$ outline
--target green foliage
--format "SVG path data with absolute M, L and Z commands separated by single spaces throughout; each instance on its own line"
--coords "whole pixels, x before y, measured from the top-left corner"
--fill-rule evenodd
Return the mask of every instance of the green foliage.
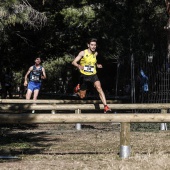
M 110 66 L 105 74 L 109 76 L 113 79 L 115 71 L 113 63 L 119 58 L 121 65 L 124 69 L 122 79 L 127 78 L 129 73 L 131 48 L 134 54 L 136 63 L 143 63 L 148 53 L 150 53 L 154 43 L 155 47 L 155 53 L 163 56 L 166 52 L 166 33 L 163 28 L 167 21 L 165 1 L 155 0 L 111 0 L 113 1 L 96 0 L 92 1 L 88 0 L 71 0 L 45 1 L 30 0 L 26 1 L 12 0 L 7 0 L 5 1 L 0 1 L 0 21 L 1 55 L 3 56 L 2 65 L 11 65 L 16 73 L 24 68 L 28 68 L 32 62 L 35 55 L 40 51 L 41 55 L 45 60 L 44 65 L 46 69 L 48 78 L 46 82 L 50 81 L 52 84 L 52 80 L 57 81 L 56 78 L 63 74 L 63 69 L 66 73 L 67 66 L 71 60 L 71 55 L 76 56 L 80 50 L 87 48 L 86 43 L 88 38 L 95 37 L 98 39 L 98 45 L 99 57 L 102 57 L 102 62 Z M 114 88 L 116 84 L 111 84 L 112 88 Z M 65 54 L 70 54 L 70 56 L 65 57 Z M 41 27 L 46 23 L 45 27 Z M 31 30 L 27 28 L 35 28 Z M 36 29 L 38 28 L 43 28 L 40 30 Z
M 5 28 L 12 25 L 13 26 L 18 23 L 21 24 L 26 24 L 31 27 L 36 28 L 41 27 L 46 21 L 46 15 L 45 17 L 44 13 L 41 13 L 33 9 L 30 5 L 30 4 L 24 1 L 21 2 L 17 0 L 9 0 L 11 1 L 7 1 L 1 2 L 0 11 L 0 30 L 3 31 L 4 31 Z
M 89 24 L 90 23 L 95 19 L 95 13 L 91 6 L 82 6 L 84 7 L 80 8 L 69 7 L 62 10 L 61 13 L 63 15 L 64 19 L 64 23 L 70 27 L 79 27 L 84 28 L 82 27 L 86 28 Z
M 24 76 L 23 75 L 25 74 L 23 70 L 18 72 L 13 73 L 13 77 L 15 77 L 13 79 L 14 83 L 12 83 L 16 86 L 18 86 L 23 85 L 24 81 Z
M 49 82 L 51 82 L 55 79 L 57 78 L 55 77 L 60 77 L 64 70 L 66 65 L 69 64 L 71 64 L 69 63 L 73 60 L 72 57 L 66 54 L 67 55 L 65 55 L 62 57 L 57 57 L 56 59 L 56 57 L 48 59 L 43 63 L 43 65 L 46 71 L 47 77 Z

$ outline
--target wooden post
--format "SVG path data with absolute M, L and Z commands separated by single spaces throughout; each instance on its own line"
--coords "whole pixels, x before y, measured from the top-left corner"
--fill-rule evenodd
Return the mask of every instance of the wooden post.
M 51 109 L 51 114 L 55 114 L 56 112 L 57 111 L 53 109 L 52 111 Z M 57 104 L 54 104 L 56 103 L 52 104 L 54 106 Z
M 34 104 L 33 102 L 34 107 L 36 104 L 36 100 L 33 100 Z M 32 110 L 33 115 L 35 112 L 35 110 Z
M 160 128 L 160 130 L 167 130 L 167 123 L 161 123 Z M 167 109 L 161 109 L 161 114 L 167 114 Z
M 76 123 L 76 130 L 81 130 L 81 124 L 80 123 Z M 80 109 L 76 109 L 75 112 L 75 114 L 81 114 L 81 110 Z
M 130 124 L 129 122 L 127 123 L 121 123 L 121 127 L 120 138 L 120 157 L 123 158 L 128 158 L 130 155 Z

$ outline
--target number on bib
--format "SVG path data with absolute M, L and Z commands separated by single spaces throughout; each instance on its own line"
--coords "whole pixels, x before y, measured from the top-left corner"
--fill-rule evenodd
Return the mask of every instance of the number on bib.
M 32 75 L 32 80 L 39 81 L 39 76 Z
M 84 67 L 84 71 L 87 72 L 89 72 L 93 73 L 94 71 L 94 66 L 85 65 Z

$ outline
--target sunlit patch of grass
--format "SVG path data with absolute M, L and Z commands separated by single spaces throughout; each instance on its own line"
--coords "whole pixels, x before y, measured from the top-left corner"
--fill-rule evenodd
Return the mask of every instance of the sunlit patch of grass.
M 29 142 L 27 142 L 19 139 L 16 141 L 12 141 L 6 144 L 7 145 L 2 145 L 0 148 L 1 149 L 6 148 L 10 147 L 8 148 L 12 148 L 15 149 L 13 148 L 17 149 L 16 148 L 20 149 L 31 148 L 32 146 L 33 145 Z
M 15 142 L 17 143 L 13 143 L 9 144 L 9 147 L 14 148 L 24 149 L 27 148 L 31 148 L 31 147 L 30 143 L 22 142 Z

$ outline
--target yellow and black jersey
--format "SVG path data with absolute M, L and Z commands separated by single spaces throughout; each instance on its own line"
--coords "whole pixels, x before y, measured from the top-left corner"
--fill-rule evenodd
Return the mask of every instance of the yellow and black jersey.
M 81 72 L 81 73 L 85 75 L 92 75 L 96 74 L 97 70 L 96 72 L 96 65 L 97 61 L 96 57 L 96 53 L 92 54 L 94 53 L 89 53 L 87 48 L 85 51 L 84 49 L 84 56 L 81 58 L 80 63 L 81 66 L 84 66 L 84 69 L 79 71 Z

